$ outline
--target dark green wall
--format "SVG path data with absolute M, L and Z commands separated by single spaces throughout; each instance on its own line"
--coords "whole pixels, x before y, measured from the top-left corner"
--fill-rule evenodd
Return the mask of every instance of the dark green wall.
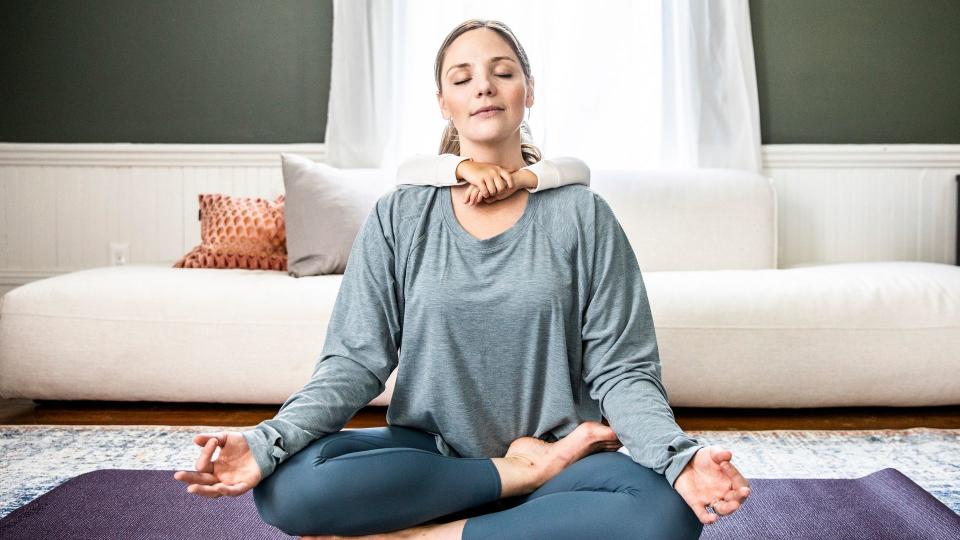
M 267 143 L 321 142 L 324 138 L 329 88 L 332 23 L 331 0 L 89 0 L 83 1 L 17 0 L 3 3 L 0 28 L 0 142 Z
M 750 10 L 757 71 L 762 137 L 763 144 L 815 143 L 830 144 L 907 143 L 960 143 L 960 0 L 750 0 Z
M 330 0 L 16 0 L 4 3 L 0 35 L 0 142 L 268 143 L 323 142 L 329 89 L 332 6 Z M 750 0 L 758 82 L 763 143 L 960 143 L 960 0 Z

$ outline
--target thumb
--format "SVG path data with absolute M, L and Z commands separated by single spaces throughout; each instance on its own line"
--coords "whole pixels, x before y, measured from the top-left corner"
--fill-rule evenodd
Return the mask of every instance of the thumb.
M 217 439 L 217 446 L 223 447 L 226 443 L 227 437 L 227 432 L 223 432 L 219 434 L 200 434 L 195 436 L 194 441 L 198 446 L 204 447 L 211 438 Z
M 725 461 L 730 461 L 732 458 L 732 453 L 730 450 L 717 446 L 713 446 L 715 447 L 711 447 L 710 457 L 715 463 L 719 464 Z

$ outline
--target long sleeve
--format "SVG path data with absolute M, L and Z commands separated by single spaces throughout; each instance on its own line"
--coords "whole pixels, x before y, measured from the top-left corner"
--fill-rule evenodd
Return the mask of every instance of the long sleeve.
M 456 178 L 456 169 L 462 161 L 472 159 L 454 154 L 447 153 L 438 155 L 416 154 L 403 161 L 397 169 L 396 184 L 447 186 L 460 185 L 467 182 Z
M 533 192 L 559 187 L 563 185 L 576 184 L 590 185 L 590 170 L 586 163 L 576 157 L 558 157 L 550 159 L 544 159 L 524 167 L 534 173 L 538 179 L 538 184 L 536 188 L 527 190 Z
M 310 380 L 303 388 L 290 396 L 272 419 L 265 420 L 243 434 L 255 457 L 263 479 L 271 474 L 278 465 L 319 437 L 342 429 L 353 415 L 383 391 L 388 377 L 398 364 L 402 317 L 400 313 L 394 264 L 394 243 L 386 213 L 381 211 L 386 194 L 370 212 L 352 247 L 327 329 L 325 343 Z
M 404 184 L 445 186 L 463 185 L 468 182 L 456 179 L 456 170 L 461 161 L 473 159 L 453 154 L 441 154 L 437 155 L 415 154 L 401 163 L 397 170 L 396 184 Z M 538 185 L 534 188 L 527 188 L 530 193 L 576 183 L 590 186 L 590 170 L 586 163 L 576 157 L 559 157 L 550 159 L 544 159 L 522 168 L 527 169 L 534 173 L 538 180 Z
M 620 224 L 606 201 L 595 193 L 595 228 L 586 232 L 588 245 L 584 256 L 592 259 L 592 264 L 588 263 L 590 290 L 582 322 L 583 376 L 592 397 L 600 403 L 601 412 L 635 461 L 664 475 L 671 486 L 685 466 L 704 445 L 696 439 L 686 435 L 676 423 L 661 378 L 661 368 L 653 320 L 641 272 L 633 250 Z

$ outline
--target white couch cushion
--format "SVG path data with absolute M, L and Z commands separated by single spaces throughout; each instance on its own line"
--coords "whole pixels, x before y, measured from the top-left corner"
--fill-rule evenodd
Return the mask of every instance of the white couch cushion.
M 787 269 L 644 272 L 668 395 L 673 406 L 736 407 L 795 407 L 869 405 L 921 406 L 960 403 L 960 379 L 956 372 L 960 349 L 960 267 L 918 261 L 838 264 Z M 293 278 L 284 272 L 213 269 L 180 269 L 152 264 L 89 269 L 33 282 L 6 293 L 0 305 L 0 395 L 4 398 L 138 400 L 255 403 L 281 403 L 308 381 L 320 352 L 342 275 Z M 385 405 L 393 388 L 394 373 L 373 405 Z
M 736 269 L 777 269 L 777 198 L 771 178 L 750 172 L 729 169 L 667 170 L 601 170 L 591 171 L 591 188 L 607 200 L 621 224 L 637 256 L 641 271 L 664 271 Z
M 673 405 L 718 407 L 916 406 L 960 404 L 960 268 L 947 264 L 906 261 L 831 264 L 774 270 L 737 270 L 702 272 L 657 272 L 644 274 L 653 313 L 663 367 L 663 378 Z
M 195 401 L 250 403 L 279 403 L 308 381 L 322 345 L 342 274 L 295 278 L 282 271 L 227 269 L 185 269 L 156 265 L 126 265 L 88 269 L 28 283 L 4 294 L 0 311 L 0 395 L 6 398 Z

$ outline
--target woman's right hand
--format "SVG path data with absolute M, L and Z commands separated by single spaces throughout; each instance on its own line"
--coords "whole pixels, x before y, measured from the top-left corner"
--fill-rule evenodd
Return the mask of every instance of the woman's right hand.
M 495 164 L 464 160 L 458 165 L 456 171 L 457 179 L 464 180 L 471 184 L 464 198 L 464 204 L 476 204 L 485 199 L 509 192 L 515 191 L 517 187 L 510 171 Z
M 253 455 L 241 432 L 224 432 L 218 435 L 200 434 L 194 438 L 194 443 L 203 448 L 196 462 L 196 471 L 176 471 L 173 478 L 188 484 L 187 491 L 209 498 L 217 498 L 223 495 L 238 496 L 255 487 L 261 481 L 261 473 Z M 220 452 L 215 462 L 212 458 L 214 452 L 219 446 Z

